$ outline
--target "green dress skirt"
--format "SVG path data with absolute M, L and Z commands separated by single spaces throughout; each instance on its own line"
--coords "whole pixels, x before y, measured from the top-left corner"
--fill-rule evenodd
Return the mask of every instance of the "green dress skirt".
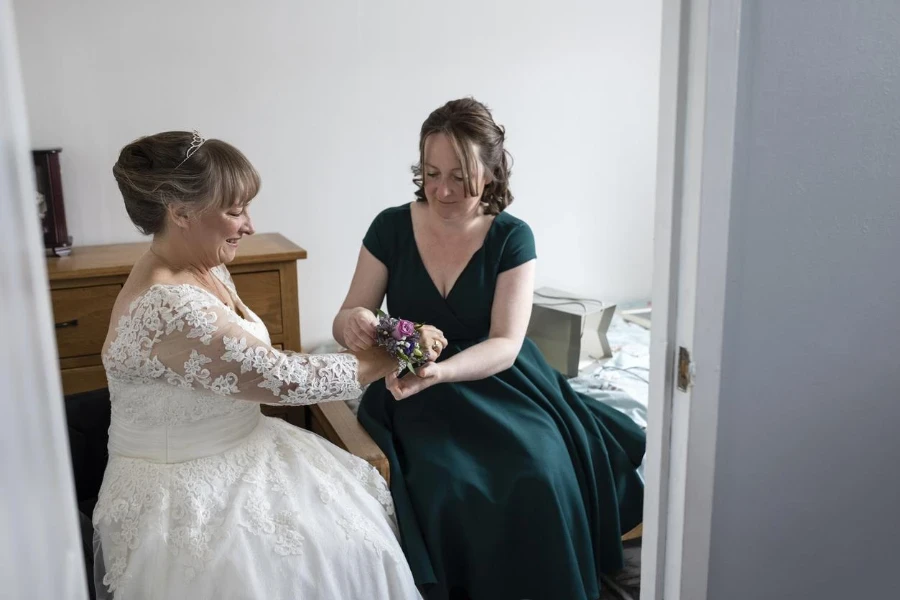
M 642 522 L 643 483 L 637 472 L 645 450 L 645 432 L 624 414 L 574 391 L 562 375 L 550 367 L 536 346 L 527 338 L 513 366 L 491 377 L 471 382 L 438 384 L 406 400 L 396 402 L 381 381 L 369 387 L 360 403 L 359 420 L 391 462 L 391 487 L 400 528 L 402 544 L 416 581 L 426 589 L 428 598 L 444 599 L 461 590 L 474 600 L 596 600 L 600 595 L 599 574 L 614 572 L 623 566 L 622 535 Z M 536 257 L 533 235 L 526 223 L 504 212 L 496 217 L 480 250 L 472 257 L 447 297 L 442 297 L 427 273 L 414 240 L 409 205 L 388 209 L 377 216 L 364 239 L 364 246 L 388 268 L 387 308 L 392 316 L 431 324 L 442 330 L 449 343 L 439 360 L 444 360 L 480 342 L 488 336 L 497 275 Z

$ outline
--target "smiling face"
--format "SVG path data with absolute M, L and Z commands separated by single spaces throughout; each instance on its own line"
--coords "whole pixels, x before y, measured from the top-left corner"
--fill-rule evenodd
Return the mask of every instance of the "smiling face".
M 241 237 L 255 233 L 247 207 L 259 191 L 261 183 L 259 175 L 246 156 L 233 146 L 218 139 L 202 139 L 199 134 L 182 131 L 169 131 L 139 138 L 123 148 L 113 170 L 129 216 L 140 231 L 155 236 L 151 250 L 172 268 L 187 266 L 209 269 L 234 260 Z
M 435 133 L 428 136 L 424 143 L 422 173 L 424 193 L 429 205 L 441 216 L 448 219 L 471 214 L 478 210 L 485 186 L 490 182 L 490 178 L 479 158 L 479 149 L 473 146 L 468 154 L 471 158 L 468 168 L 464 168 L 464 153 L 457 151 L 457 147 L 449 136 L 443 133 Z
M 505 148 L 505 129 L 495 123 L 487 106 L 470 97 L 450 101 L 432 112 L 421 126 L 419 138 L 419 160 L 412 166 L 413 180 L 417 187 L 415 194 L 416 199 L 451 217 L 480 210 L 489 215 L 498 215 L 514 200 L 509 188 L 511 158 Z
M 234 260 L 241 238 L 246 235 L 251 235 L 255 232 L 249 213 L 247 204 L 235 204 L 229 208 L 212 207 L 187 220 L 184 227 L 185 238 L 189 242 L 192 252 L 203 264 L 209 265 L 228 264 Z
M 175 203 L 170 211 L 170 227 L 174 226 L 179 231 L 180 245 L 187 261 L 197 266 L 209 268 L 233 262 L 242 237 L 255 233 L 248 208 L 260 187 L 259 176 L 247 159 L 236 149 L 217 140 L 210 140 L 201 147 L 182 168 L 191 164 L 196 159 L 197 172 L 191 181 L 196 182 L 196 195 L 185 202 Z

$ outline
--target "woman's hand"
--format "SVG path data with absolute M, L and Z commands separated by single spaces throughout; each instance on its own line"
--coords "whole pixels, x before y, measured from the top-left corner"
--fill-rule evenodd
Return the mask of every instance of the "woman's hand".
M 431 362 L 417 369 L 416 374 L 409 373 L 400 379 L 395 371 L 386 376 L 385 383 L 386 387 L 397 400 L 402 400 L 420 392 L 436 384 L 447 380 L 448 375 L 446 367 L 441 363 Z
M 350 351 L 361 352 L 374 347 L 376 342 L 375 337 L 378 320 L 374 313 L 363 307 L 353 308 L 348 317 L 343 333 L 344 343 Z
M 446 348 L 448 343 L 442 332 L 433 326 L 429 325 L 423 325 L 419 330 L 420 337 L 419 340 L 419 346 L 423 353 L 426 361 L 433 362 L 440 356 L 444 348 Z
M 395 377 L 399 369 L 398 361 L 385 350 L 379 347 L 374 347 L 367 350 L 350 352 L 357 357 L 358 363 L 358 373 L 357 378 L 360 385 L 365 386 L 373 382 L 391 375 Z

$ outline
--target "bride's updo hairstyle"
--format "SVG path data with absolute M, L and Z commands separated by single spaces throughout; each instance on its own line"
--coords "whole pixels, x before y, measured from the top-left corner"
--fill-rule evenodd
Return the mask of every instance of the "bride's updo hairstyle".
M 226 208 L 245 205 L 256 196 L 260 187 L 260 176 L 243 153 L 228 143 L 215 139 L 203 139 L 197 132 L 169 131 L 137 139 L 123 148 L 113 168 L 113 174 L 123 197 L 127 213 L 139 231 L 148 236 L 164 232 L 169 205 L 178 204 L 185 206 L 192 215 L 213 207 Z

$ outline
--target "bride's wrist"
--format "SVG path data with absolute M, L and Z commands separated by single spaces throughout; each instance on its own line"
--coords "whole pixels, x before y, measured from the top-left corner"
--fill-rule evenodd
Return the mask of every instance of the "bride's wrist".
M 456 382 L 458 374 L 453 360 L 452 358 L 435 364 L 439 365 L 439 370 L 438 381 L 441 383 L 451 383 Z

